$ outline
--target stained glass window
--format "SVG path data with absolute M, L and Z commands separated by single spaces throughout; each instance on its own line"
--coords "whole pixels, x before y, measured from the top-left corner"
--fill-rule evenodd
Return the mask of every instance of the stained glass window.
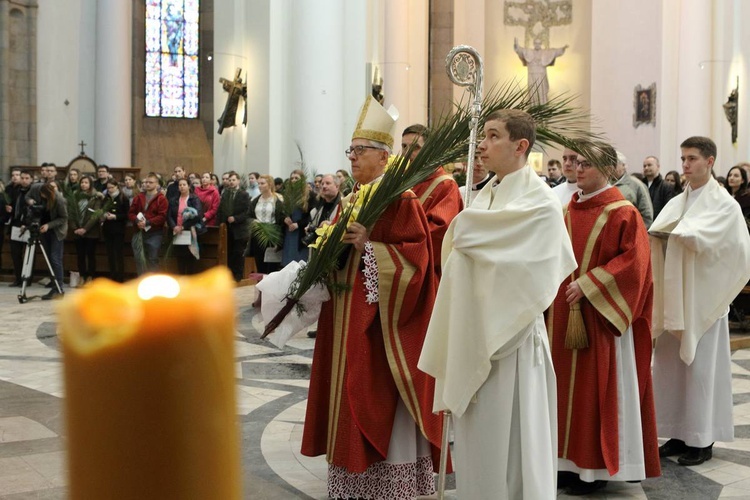
M 199 0 L 146 0 L 146 37 L 145 96 L 146 116 L 153 117 L 198 118 L 199 97 Z

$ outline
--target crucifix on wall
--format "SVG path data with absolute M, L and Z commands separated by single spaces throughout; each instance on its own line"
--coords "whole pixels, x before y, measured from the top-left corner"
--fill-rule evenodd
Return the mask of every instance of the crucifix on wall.
M 508 26 L 521 26 L 525 28 L 524 47 L 532 47 L 535 40 L 539 41 L 542 48 L 549 49 L 549 27 L 572 24 L 572 0 L 531 0 L 515 1 L 507 0 L 504 5 L 504 24 Z
M 219 125 L 218 134 L 222 134 L 223 129 L 235 126 L 236 115 L 239 105 L 240 98 L 244 99 L 245 111 L 243 121 L 243 125 L 247 125 L 247 83 L 242 81 L 241 75 L 242 69 L 237 67 L 234 79 L 230 80 L 221 77 L 219 80 L 224 90 L 228 92 L 227 100 L 225 106 L 224 111 L 218 121 Z

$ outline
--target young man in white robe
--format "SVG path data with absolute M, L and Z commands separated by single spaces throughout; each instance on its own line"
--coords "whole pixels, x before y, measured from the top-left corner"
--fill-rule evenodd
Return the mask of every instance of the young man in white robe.
M 535 124 L 528 114 L 519 110 L 503 110 L 489 114 L 484 127 L 485 137 L 478 149 L 484 166 L 497 175 L 478 194 L 474 202 L 453 220 L 443 241 L 443 274 L 418 367 L 436 379 L 434 411 L 448 409 L 453 413 L 455 429 L 455 463 L 458 498 L 529 499 L 555 498 L 556 492 L 557 421 L 556 416 L 556 384 L 542 312 L 550 305 L 561 282 L 577 267 L 566 231 L 559 200 L 526 162 L 535 140 Z
M 669 201 L 650 228 L 654 283 L 653 334 L 656 338 L 653 367 L 653 381 L 655 397 L 658 435 L 669 440 L 660 447 L 660 457 L 677 456 L 680 464 L 689 466 L 698 465 L 712 458 L 712 446 L 715 441 L 733 441 L 734 433 L 728 319 L 729 305 L 750 278 L 750 239 L 740 207 L 711 174 L 717 151 L 715 143 L 707 137 L 690 137 L 681 144 L 683 170 L 688 185 L 684 192 Z
M 567 180 L 551 188 L 553 192 L 558 198 L 563 207 L 568 205 L 574 193 L 578 191 L 576 173 L 575 171 L 576 167 L 575 165 L 578 153 L 569 148 L 565 148 L 563 151 L 562 162 L 563 173 L 566 179 Z

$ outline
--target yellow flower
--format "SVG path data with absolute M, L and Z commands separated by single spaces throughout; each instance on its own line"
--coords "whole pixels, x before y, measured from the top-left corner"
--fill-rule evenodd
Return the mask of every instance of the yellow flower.
M 345 210 L 351 204 L 353 204 L 350 217 L 347 222 L 347 227 L 357 220 L 359 213 L 363 206 L 365 201 L 370 199 L 379 186 L 380 181 L 370 184 L 362 185 L 357 192 L 343 199 L 341 203 L 341 211 Z M 317 249 L 324 245 L 330 236 L 334 229 L 335 225 L 327 223 L 325 223 L 315 231 L 318 236 L 315 242 L 307 246 Z M 397 158 L 393 156 L 390 158 Z

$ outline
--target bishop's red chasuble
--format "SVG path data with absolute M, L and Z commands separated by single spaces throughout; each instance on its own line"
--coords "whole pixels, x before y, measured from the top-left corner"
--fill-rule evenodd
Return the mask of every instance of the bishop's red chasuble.
M 571 281 L 570 277 L 563 282 L 547 317 L 553 362 L 557 378 L 558 418 L 558 457 L 570 460 L 582 469 L 606 469 L 611 476 L 619 471 L 619 445 L 616 349 L 614 339 L 632 326 L 641 412 L 646 477 L 658 476 L 660 472 L 650 365 L 652 348 L 650 326 L 652 314 L 653 288 L 648 236 L 637 209 L 623 198 L 618 189 L 609 189 L 590 199 L 579 203 L 575 193 L 564 215 L 579 268 L 573 273 L 585 296 L 580 303 L 590 347 L 581 349 L 565 349 L 565 339 L 569 313 L 565 290 Z
M 426 180 L 414 186 L 413 193 L 419 198 L 426 215 L 432 243 L 434 262 L 436 272 L 440 277 L 441 255 L 442 243 L 447 230 L 454 217 L 463 209 L 463 202 L 457 184 L 451 175 L 445 172 L 444 167 L 438 167 Z
M 390 206 L 374 226 L 370 235 L 377 263 L 379 303 L 367 303 L 367 279 L 361 254 L 352 248 L 346 263 L 336 276 L 336 280 L 349 286 L 348 291 L 338 294 L 332 291 L 332 299 L 323 305 L 318 325 L 302 444 L 302 454 L 310 456 L 326 455 L 329 463 L 355 473 L 363 472 L 374 463 L 387 458 L 397 401 L 401 398 L 422 434 L 432 445 L 433 465 L 437 471 L 442 433 L 442 415 L 432 414 L 434 379 L 416 368 L 434 301 L 436 290 L 428 227 L 424 212 L 413 192 L 407 191 L 400 200 Z

